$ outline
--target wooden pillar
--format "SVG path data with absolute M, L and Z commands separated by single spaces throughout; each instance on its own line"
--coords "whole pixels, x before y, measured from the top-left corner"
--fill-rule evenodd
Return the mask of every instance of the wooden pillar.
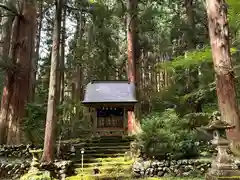
M 92 108 L 92 112 L 91 115 L 92 113 L 93 123 L 93 135 L 96 136 L 97 130 L 97 112 L 95 108 Z
M 86 118 L 89 123 L 91 126 L 91 133 L 93 131 L 93 127 L 92 118 L 92 108 L 88 107 L 83 108 L 86 110 L 86 113 L 82 113 L 87 116 L 86 117 Z
M 124 119 L 124 128 L 123 126 L 124 130 L 124 134 L 127 135 L 128 135 L 128 113 L 127 108 L 124 108 L 123 121 Z

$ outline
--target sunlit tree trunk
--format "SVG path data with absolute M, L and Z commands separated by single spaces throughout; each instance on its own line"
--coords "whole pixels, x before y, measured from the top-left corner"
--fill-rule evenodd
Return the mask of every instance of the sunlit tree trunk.
M 136 86 L 136 95 L 137 93 L 138 84 L 137 73 L 137 67 L 136 69 L 137 62 L 137 58 L 138 54 L 137 49 L 137 27 L 136 29 L 137 23 L 137 15 L 138 1 L 136 0 L 128 0 L 127 3 L 127 12 L 128 10 L 127 19 L 127 35 L 128 49 L 127 54 L 128 52 L 128 67 L 127 65 L 128 71 L 128 81 L 135 84 Z M 128 111 L 128 129 L 129 135 L 132 135 L 137 133 L 140 129 L 140 123 L 138 119 L 136 117 L 136 113 L 138 109 L 136 105 L 135 111 Z
M 42 157 L 42 161 L 48 164 L 52 163 L 54 159 L 55 142 L 56 136 L 56 123 L 57 119 L 56 118 L 57 114 L 56 110 L 57 102 L 57 77 L 57 69 L 59 61 L 60 39 L 61 22 L 62 0 L 56 0 L 56 13 L 54 21 L 53 37 L 53 41 L 51 59 L 50 81 L 49 84 L 48 104 L 46 120 L 45 132 L 44 147 L 43 155 Z
M 225 0 L 206 0 L 206 8 L 208 16 L 208 21 L 210 41 L 212 49 L 213 63 L 216 76 L 216 88 L 218 99 L 218 103 L 219 109 L 221 113 L 221 119 L 226 122 L 236 126 L 232 132 L 227 133 L 229 139 L 234 140 L 240 140 L 239 137 L 240 134 L 239 113 L 236 97 L 236 92 L 234 76 L 233 68 L 231 60 L 230 48 L 229 33 L 229 29 L 227 17 L 227 6 Z

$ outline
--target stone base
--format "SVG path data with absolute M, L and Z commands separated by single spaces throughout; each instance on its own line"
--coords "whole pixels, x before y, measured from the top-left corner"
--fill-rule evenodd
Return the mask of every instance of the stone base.
M 206 180 L 240 180 L 240 170 L 223 170 L 209 169 L 209 171 L 206 175 Z

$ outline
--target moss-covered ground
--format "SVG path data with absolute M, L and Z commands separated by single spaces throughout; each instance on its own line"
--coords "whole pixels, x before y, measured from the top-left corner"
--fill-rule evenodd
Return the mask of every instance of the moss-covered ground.
M 68 177 L 67 180 L 135 180 L 131 176 L 131 168 L 133 160 L 126 156 L 124 152 L 129 150 L 130 141 L 128 139 L 110 138 L 105 138 L 103 139 L 91 141 L 85 144 L 85 148 L 84 159 L 83 170 L 82 167 L 81 160 L 81 156 L 78 156 L 78 162 L 76 165 L 76 170 L 77 174 L 76 176 Z M 164 178 L 146 178 L 146 180 L 155 180 L 159 179 L 166 180 L 203 180 L 203 178 L 193 178 L 195 177 L 187 178 L 166 177 Z M 96 175 L 94 172 L 94 169 L 98 169 L 99 171 Z
M 90 177 L 82 176 L 73 176 L 75 177 L 70 177 L 66 179 L 69 180 L 101 180 L 99 179 L 106 180 L 115 180 L 113 179 L 118 180 L 134 180 L 134 179 L 130 177 L 128 178 L 121 177 L 117 178 L 99 178 L 95 177 L 97 178 L 92 177 L 88 176 Z M 160 178 L 148 177 L 150 178 L 135 179 L 138 180 L 204 180 L 204 178 L 190 177 L 186 178 L 188 177 L 183 178 L 177 177 L 164 177 Z
M 81 164 L 78 164 L 78 168 L 76 169 L 77 173 L 77 175 L 76 176 L 68 177 L 67 180 L 134 180 L 131 176 L 131 166 L 133 162 L 133 160 L 126 159 L 125 157 L 110 157 L 106 158 L 97 158 L 93 159 L 96 161 L 89 163 L 84 164 L 84 167 L 82 172 Z M 192 177 L 188 178 L 170 177 L 167 177 L 163 178 L 144 178 L 147 180 L 155 180 L 159 179 L 166 180 L 203 180 L 203 178 L 198 178 Z M 93 170 L 94 168 L 98 168 L 100 170 L 99 174 L 93 175 Z M 138 180 L 142 180 L 144 179 L 140 179 Z

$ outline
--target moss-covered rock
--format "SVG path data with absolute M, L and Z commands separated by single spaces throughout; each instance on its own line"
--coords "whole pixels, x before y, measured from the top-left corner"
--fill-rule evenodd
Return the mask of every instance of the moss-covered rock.
M 67 180 L 96 180 L 96 178 L 92 176 L 88 175 L 82 175 L 84 176 L 78 175 L 76 176 L 68 177 Z
M 53 180 L 53 178 L 51 178 L 50 173 L 51 172 L 45 171 L 39 171 L 37 172 L 30 172 L 24 175 L 19 179 L 22 180 Z

